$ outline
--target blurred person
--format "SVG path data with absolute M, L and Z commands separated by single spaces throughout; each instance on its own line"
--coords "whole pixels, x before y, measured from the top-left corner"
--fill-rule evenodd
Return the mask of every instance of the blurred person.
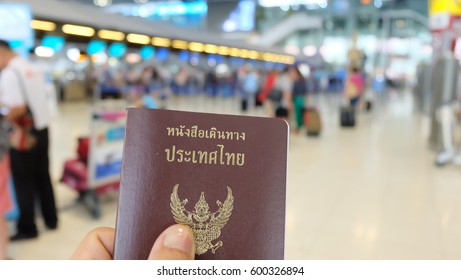
M 242 99 L 242 112 L 246 112 L 249 109 L 251 109 L 255 107 L 255 95 L 256 95 L 259 88 L 259 79 L 258 75 L 256 71 L 252 69 L 250 65 L 247 65 L 244 69 L 242 81 L 242 92 L 243 90 Z
M 292 98 L 293 84 L 293 76 L 289 73 L 293 73 L 292 67 L 286 67 L 283 71 L 277 78 L 274 84 L 271 94 L 269 95 L 269 99 L 272 99 L 273 103 L 276 109 L 275 114 L 276 117 L 282 117 L 286 119 L 289 124 L 289 119 L 290 115 L 293 111 L 293 102 Z M 276 113 L 281 111 L 281 114 Z
M 146 86 L 147 93 L 153 94 L 156 97 L 161 98 L 163 94 L 164 82 L 162 78 L 159 73 L 154 66 L 150 66 L 146 67 L 144 76 L 143 77 L 142 76 L 143 82 Z
M 136 107 L 143 107 L 143 98 L 146 93 L 146 87 L 144 79 L 147 76 L 144 68 L 140 74 L 136 69 L 132 69 L 128 72 L 127 79 L 126 88 L 128 95 L 128 102 Z
M 236 77 L 235 72 L 231 72 L 229 75 L 225 75 L 223 76 L 219 79 L 218 90 L 218 96 L 225 97 L 225 98 L 233 96 L 236 86 L 237 82 L 235 78 Z
M 162 89 L 162 84 L 160 80 L 157 72 L 153 66 L 146 66 L 143 71 L 140 78 L 140 82 L 139 82 L 142 87 L 144 92 L 142 98 L 142 106 L 146 108 L 153 109 L 159 108 L 156 101 L 156 98 L 158 98 L 160 94 L 160 90 Z
M 93 63 L 89 63 L 88 66 L 85 71 L 85 88 L 87 96 L 88 96 L 92 97 L 98 84 L 98 77 L 97 70 L 94 65 Z M 65 79 L 65 75 L 61 78 L 61 82 L 62 86 L 61 85 L 60 100 L 63 101 L 64 99 L 64 88 L 65 88 L 64 84 L 66 83 Z
M 8 235 L 8 231 L 7 222 L 5 215 L 12 207 L 11 197 L 9 189 L 9 173 L 10 175 L 9 167 L 8 144 L 7 133 L 2 121 L 0 118 L 0 260 L 3 260 L 7 258 Z
M 361 73 L 359 68 L 355 67 L 353 67 L 350 74 L 348 75 L 345 86 L 345 93 L 344 91 L 345 96 L 349 101 L 351 107 L 356 108 L 360 101 L 362 94 L 363 96 L 364 88 L 365 84 L 363 76 Z
M 217 95 L 218 91 L 218 78 L 216 74 L 212 71 L 211 70 L 207 72 L 205 76 L 204 86 L 204 90 L 207 95 L 214 97 Z
M 189 73 L 188 72 L 184 67 L 180 67 L 180 68 L 174 77 L 173 83 L 174 93 L 175 94 L 187 94 L 188 90 L 187 86 L 188 86 L 189 77 Z
M 200 94 L 204 93 L 205 81 L 205 76 L 206 74 L 204 69 L 200 68 L 199 67 L 195 73 L 196 83 L 196 91 Z
M 163 231 L 153 244 L 148 260 L 193 260 L 195 257 L 195 245 L 193 232 L 189 226 L 176 224 Z M 89 233 L 82 241 L 77 248 L 71 258 L 73 260 L 114 260 L 115 229 L 111 228 L 97 228 Z
M 274 88 L 274 86 L 279 74 L 277 69 L 273 69 L 267 75 L 263 85 L 262 89 L 258 95 L 258 99 L 263 105 L 268 116 L 274 116 L 274 110 L 273 100 L 275 96 L 275 93 L 271 98 L 270 96 Z
M 300 130 L 304 123 L 303 118 L 303 113 L 306 102 L 306 96 L 308 91 L 306 81 L 301 73 L 297 67 L 291 67 L 289 73 L 290 77 L 293 81 L 293 85 L 292 94 L 294 111 L 295 115 L 296 126 L 295 133 L 299 133 Z
M 0 40 L 0 68 L 1 72 L 0 81 L 0 101 L 8 110 L 4 117 L 12 124 L 12 133 L 10 133 L 10 162 L 20 214 L 17 224 L 17 233 L 10 237 L 11 241 L 36 238 L 38 233 L 35 221 L 35 204 L 36 200 L 40 201 L 41 210 L 47 229 L 57 229 L 58 220 L 53 189 L 49 173 L 49 158 L 48 154 L 49 144 L 48 128 L 49 122 L 48 104 L 46 98 L 45 76 L 27 61 L 16 54 L 9 46 L 8 42 Z
M 105 100 L 106 99 L 120 99 L 122 96 L 122 87 L 119 85 L 112 72 L 107 66 L 103 71 L 102 74 L 102 80 L 100 86 L 101 95 L 101 99 Z

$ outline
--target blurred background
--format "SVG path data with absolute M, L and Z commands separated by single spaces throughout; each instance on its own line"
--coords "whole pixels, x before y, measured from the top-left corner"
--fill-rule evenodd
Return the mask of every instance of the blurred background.
M 50 171 L 59 219 L 57 229 L 48 229 L 41 218 L 39 202 L 35 208 L 39 236 L 9 243 L 7 256 L 14 259 L 67 259 L 87 232 L 98 226 L 115 226 L 118 184 L 124 133 L 124 109 L 128 106 L 285 118 L 290 122 L 292 131 L 290 135 L 286 231 L 286 259 L 460 259 L 461 253 L 461 159 L 458 155 L 460 118 L 458 81 L 461 52 L 461 3 L 453 0 L 126 0 L 23 0 L 19 1 L 0 1 L 0 39 L 7 40 L 15 51 L 45 72 L 49 110 L 53 118 L 50 123 Z M 16 222 L 20 214 L 16 206 L 8 215 L 8 229 L 10 236 L 16 232 Z

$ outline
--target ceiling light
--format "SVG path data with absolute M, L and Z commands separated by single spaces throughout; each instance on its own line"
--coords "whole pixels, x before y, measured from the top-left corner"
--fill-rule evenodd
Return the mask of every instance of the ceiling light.
M 37 30 L 50 31 L 54 31 L 56 28 L 56 24 L 52 22 L 36 20 L 32 20 L 30 23 L 30 27 Z
M 62 31 L 67 34 L 80 36 L 91 37 L 94 35 L 95 31 L 93 28 L 89 27 L 74 25 L 69 24 L 65 24 L 62 28 Z
M 294 64 L 296 60 L 295 57 L 291 56 L 285 56 L 285 62 L 286 64 L 290 64 L 290 65 Z
M 240 56 L 240 50 L 237 48 L 231 48 L 230 51 L 230 55 L 236 57 Z
M 158 37 L 153 37 L 151 42 L 153 46 L 165 47 L 167 48 L 171 46 L 171 40 L 166 38 Z
M 187 49 L 188 47 L 188 42 L 181 40 L 173 40 L 172 45 L 173 48 L 180 49 Z
M 149 44 L 151 40 L 149 36 L 139 34 L 129 33 L 126 38 L 128 42 L 136 44 L 143 44 L 141 45 Z
M 328 2 L 325 0 L 322 1 L 318 4 L 320 8 L 327 8 L 328 6 Z
M 190 43 L 189 44 L 189 50 L 195 52 L 203 52 L 204 48 L 204 44 L 202 43 L 196 42 L 192 42 Z
M 98 36 L 103 39 L 110 40 L 119 41 L 123 41 L 125 38 L 125 34 L 121 32 L 117 31 L 105 30 L 101 30 L 98 32 Z
M 266 61 L 271 61 L 272 59 L 272 54 L 268 53 L 264 53 L 263 55 L 263 59 Z
M 206 45 L 205 46 L 205 52 L 211 54 L 216 54 L 216 53 L 218 50 L 218 46 L 212 44 L 208 44 Z
M 67 55 L 68 59 L 74 62 L 77 62 L 80 58 L 81 53 L 79 49 L 77 48 L 71 48 L 67 50 Z
M 248 58 L 249 54 L 249 50 L 243 49 L 240 51 L 240 55 L 238 55 L 242 58 Z
M 230 48 L 225 46 L 219 46 L 218 50 L 218 54 L 223 55 L 229 55 Z
M 112 4 L 112 0 L 93 0 L 94 5 L 101 7 L 106 7 L 111 5 Z
M 53 56 L 55 52 L 54 51 L 52 48 L 43 46 L 38 46 L 35 50 L 35 54 L 39 57 L 44 57 L 48 58 Z
M 248 57 L 255 60 L 259 58 L 259 53 L 256 51 L 250 51 L 248 56 L 250 56 Z

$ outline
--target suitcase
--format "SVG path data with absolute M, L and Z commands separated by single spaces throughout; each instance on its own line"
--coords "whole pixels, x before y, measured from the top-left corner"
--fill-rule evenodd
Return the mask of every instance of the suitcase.
M 259 95 L 255 95 L 255 105 L 256 107 L 260 107 L 263 106 L 263 102 L 260 100 Z
M 366 111 L 369 112 L 372 110 L 373 104 L 370 100 L 367 100 L 365 106 Z
M 79 139 L 78 137 L 77 152 L 78 160 L 82 162 L 86 165 L 88 163 L 89 149 L 90 145 L 90 141 L 89 137 L 80 137 Z
M 321 120 L 319 111 L 314 107 L 309 107 L 304 110 L 304 122 L 307 129 L 307 135 L 310 136 L 317 136 L 320 134 L 321 130 Z
M 248 100 L 246 99 L 242 99 L 241 102 L 241 112 L 246 112 L 248 109 Z
M 277 118 L 278 117 L 283 118 L 287 118 L 288 116 L 288 110 L 286 108 L 279 106 L 276 110 L 275 114 Z
M 355 125 L 355 109 L 350 106 L 346 106 L 348 107 L 341 107 L 340 116 L 340 123 L 342 127 L 354 127 Z

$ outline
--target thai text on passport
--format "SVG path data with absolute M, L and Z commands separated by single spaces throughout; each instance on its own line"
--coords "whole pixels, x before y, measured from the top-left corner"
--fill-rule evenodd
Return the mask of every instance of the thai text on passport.
M 243 153 L 230 152 L 226 150 L 224 144 L 217 144 L 213 149 L 205 151 L 203 150 L 190 150 L 182 149 L 173 145 L 169 148 L 165 149 L 166 160 L 169 162 L 200 164 L 235 166 L 244 166 L 245 162 L 245 154 Z M 213 139 L 228 140 L 245 141 L 245 133 L 243 132 L 222 131 L 218 130 L 214 127 L 208 130 L 204 129 L 199 129 L 197 125 L 188 128 L 184 125 L 177 127 L 167 127 L 167 135 L 174 137 L 183 137 L 205 139 Z

